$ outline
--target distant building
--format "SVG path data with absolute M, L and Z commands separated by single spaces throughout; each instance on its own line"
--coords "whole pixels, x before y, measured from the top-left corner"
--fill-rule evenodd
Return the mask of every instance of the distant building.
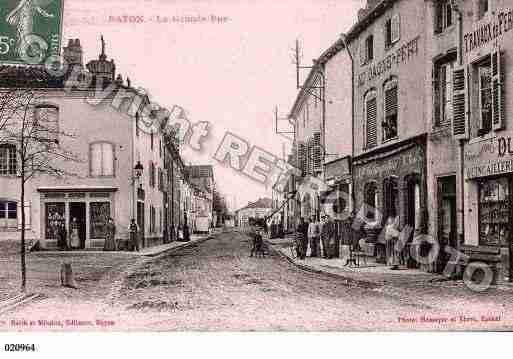
M 273 205 L 272 199 L 268 198 L 261 198 L 255 202 L 251 202 L 246 206 L 236 211 L 236 219 L 237 225 L 241 227 L 245 227 L 251 225 L 250 220 L 255 219 L 264 219 L 271 214 Z

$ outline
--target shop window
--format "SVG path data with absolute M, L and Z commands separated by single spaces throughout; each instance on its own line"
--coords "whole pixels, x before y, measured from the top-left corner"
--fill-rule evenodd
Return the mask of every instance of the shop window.
M 384 120 L 382 123 L 383 136 L 383 140 L 385 141 L 396 138 L 398 134 L 397 128 L 398 124 L 398 88 L 396 80 L 391 80 L 386 83 L 384 87 Z
M 114 176 L 114 148 L 113 144 L 105 142 L 98 142 L 90 145 L 90 173 L 92 177 L 110 177 Z
M 90 205 L 90 238 L 95 239 L 102 239 L 106 237 L 106 225 L 108 220 L 111 216 L 110 211 L 110 202 L 91 202 Z
M 373 221 L 377 219 L 377 187 L 374 182 L 370 182 L 365 185 L 364 190 L 364 199 L 365 217 L 369 220 Z
M 365 148 L 369 149 L 377 146 L 377 96 L 375 91 L 370 91 L 366 96 L 364 100 L 365 102 L 365 109 L 364 113 L 365 119 L 366 139 Z
M 491 246 L 508 246 L 510 226 L 509 222 L 510 218 L 510 199 L 509 180 L 506 178 L 489 180 L 479 183 L 479 244 Z
M 65 231 L 65 203 L 61 202 L 56 203 L 45 203 L 45 224 L 46 222 L 45 231 L 45 238 L 48 239 L 58 240 L 60 231 Z
M 6 176 L 9 175 L 17 175 L 17 159 L 16 146 L 11 144 L 2 144 L 0 147 L 0 175 Z
M 453 25 L 453 11 L 452 7 L 451 0 L 442 0 L 437 3 L 435 9 L 435 32 L 438 33 L 444 32 L 445 30 Z
M 434 118 L 434 127 L 440 127 L 450 125 L 452 118 L 452 98 L 453 94 L 452 89 L 452 76 L 455 63 L 454 55 L 446 59 L 436 63 L 433 70 L 433 96 Z

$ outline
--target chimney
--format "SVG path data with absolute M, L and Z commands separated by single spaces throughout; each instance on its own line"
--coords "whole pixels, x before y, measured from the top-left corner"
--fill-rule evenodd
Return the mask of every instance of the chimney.
M 381 1 L 382 0 L 367 0 L 367 7 L 366 7 L 369 11 L 371 10 L 378 5 Z
M 83 51 L 79 39 L 69 39 L 68 46 L 63 48 L 63 55 L 64 59 L 70 67 L 77 66 L 83 67 Z
M 358 10 L 357 14 L 358 22 L 359 22 L 366 16 L 368 12 L 367 9 L 363 8 L 362 8 Z

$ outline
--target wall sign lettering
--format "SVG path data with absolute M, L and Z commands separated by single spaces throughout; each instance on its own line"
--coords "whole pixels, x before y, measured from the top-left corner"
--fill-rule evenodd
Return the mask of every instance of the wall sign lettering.
M 475 30 L 464 35 L 465 51 L 467 53 L 471 52 L 476 49 L 481 47 L 494 40 L 513 29 L 513 10 L 500 10 L 494 20 L 479 26 Z

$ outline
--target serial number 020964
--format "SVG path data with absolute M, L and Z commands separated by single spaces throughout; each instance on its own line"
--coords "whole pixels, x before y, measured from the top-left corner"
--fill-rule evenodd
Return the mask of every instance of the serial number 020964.
M 7 352 L 19 352 L 26 351 L 26 352 L 30 351 L 35 352 L 36 350 L 36 348 L 35 344 L 5 344 L 4 349 Z

